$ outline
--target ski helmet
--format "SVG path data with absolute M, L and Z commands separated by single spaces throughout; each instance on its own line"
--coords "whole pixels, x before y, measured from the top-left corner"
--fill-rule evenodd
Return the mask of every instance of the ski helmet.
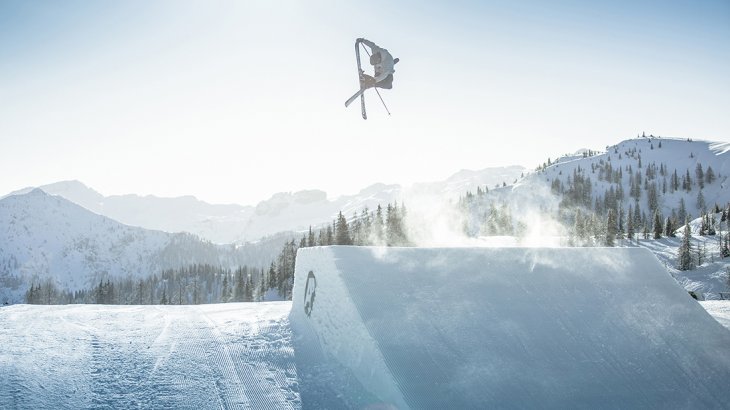
M 370 63 L 371 65 L 375 65 L 381 62 L 382 58 L 380 52 L 379 52 L 372 54 L 370 57 Z

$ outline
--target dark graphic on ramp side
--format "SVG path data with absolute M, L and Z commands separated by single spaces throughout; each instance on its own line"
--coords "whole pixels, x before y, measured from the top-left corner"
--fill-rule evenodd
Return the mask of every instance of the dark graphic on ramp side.
M 313 271 L 309 271 L 305 287 L 304 308 L 305 314 L 309 317 L 312 311 L 315 298 L 317 284 L 315 276 Z

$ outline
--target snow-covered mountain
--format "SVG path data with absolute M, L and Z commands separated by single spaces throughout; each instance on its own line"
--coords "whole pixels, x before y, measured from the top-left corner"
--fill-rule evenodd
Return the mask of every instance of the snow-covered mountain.
M 216 243 L 241 243 L 258 239 L 284 231 L 301 231 L 331 222 L 340 210 L 348 216 L 367 207 L 371 209 L 395 201 L 408 201 L 410 196 L 427 194 L 445 198 L 456 198 L 466 190 L 474 190 L 479 186 L 491 186 L 514 181 L 526 170 L 520 166 L 487 168 L 476 171 L 462 170 L 443 181 L 414 184 L 411 188 L 393 184 L 374 184 L 353 195 L 345 195 L 329 200 L 325 191 L 309 190 L 296 192 L 278 193 L 254 206 L 210 204 L 190 196 L 163 198 L 154 196 L 122 195 L 105 196 L 77 181 L 64 181 L 37 187 L 52 195 L 58 195 L 95 213 L 103 215 L 128 225 L 168 232 L 189 232 Z M 34 188 L 26 188 L 7 195 L 18 195 L 30 192 Z
M 527 176 L 524 181 L 527 188 L 533 180 L 542 180 L 551 185 L 552 189 L 560 194 L 568 192 L 575 183 L 575 173 L 591 178 L 591 206 L 595 207 L 595 200 L 611 202 L 610 194 L 611 188 L 617 194 L 620 186 L 624 195 L 619 199 L 625 212 L 633 204 L 639 203 L 641 210 L 648 211 L 651 193 L 655 188 L 658 208 L 665 217 L 670 215 L 672 210 L 679 208 L 680 199 L 684 201 L 688 213 L 696 217 L 702 210 L 716 204 L 723 205 L 730 201 L 730 190 L 727 185 L 730 174 L 730 143 L 668 138 L 650 137 L 625 140 L 615 145 L 606 147 L 606 152 L 590 156 L 580 154 L 561 157 L 541 171 Z M 631 197 L 632 180 L 636 187 L 638 196 Z M 709 170 L 715 175 L 711 182 L 706 178 Z M 683 190 L 682 179 L 689 178 L 687 187 Z M 702 170 L 703 177 L 698 179 L 697 175 L 698 165 Z M 704 200 L 704 207 L 698 201 L 700 191 Z M 677 186 L 673 187 L 671 182 L 676 174 Z M 514 190 L 519 190 L 523 184 L 517 183 Z
M 703 210 L 730 202 L 730 143 L 654 137 L 628 139 L 606 148 L 605 152 L 582 150 L 550 160 L 508 186 L 490 190 L 482 203 L 507 202 L 515 216 L 528 217 L 537 213 L 554 214 L 560 209 L 580 208 L 587 212 L 596 211 L 601 215 L 609 207 L 615 207 L 627 214 L 629 207 L 651 219 L 651 209 L 656 208 L 664 218 L 678 212 L 682 201 L 690 219 L 697 217 Z M 697 180 L 698 165 L 702 170 L 703 178 Z M 708 179 L 708 171 L 714 176 Z
M 465 214 L 465 227 L 470 236 L 517 235 L 521 244 L 582 245 L 612 246 L 606 240 L 612 220 L 612 242 L 619 246 L 641 246 L 650 249 L 663 263 L 671 275 L 688 290 L 708 293 L 710 298 L 718 298 L 720 292 L 730 292 L 730 258 L 720 257 L 721 237 L 729 232 L 727 222 L 720 224 L 721 214 L 713 212 L 716 208 L 727 209 L 730 202 L 730 143 L 654 137 L 624 140 L 606 148 L 605 152 L 583 150 L 546 162 L 514 184 L 484 192 L 468 193 L 460 202 Z M 677 254 L 682 238 L 682 226 L 686 219 L 691 222 L 696 269 L 680 271 L 677 267 Z M 713 213 L 717 231 L 715 235 L 700 236 L 701 214 Z M 653 239 L 656 219 L 661 221 L 662 238 Z M 666 224 L 669 219 L 675 237 L 666 237 Z M 627 240 L 631 230 L 634 240 Z
M 147 277 L 164 269 L 178 268 L 196 263 L 233 268 L 242 265 L 267 266 L 287 238 L 276 238 L 247 246 L 216 245 L 187 233 L 169 233 L 129 226 L 90 211 L 59 196 L 51 196 L 38 188 L 26 193 L 8 196 L 0 200 L 0 300 L 19 302 L 31 283 L 50 279 L 61 289 L 71 291 L 88 288 L 107 278 Z
M 78 181 L 63 181 L 37 187 L 49 194 L 60 196 L 97 214 L 103 215 L 128 225 L 168 232 L 189 232 L 217 243 L 230 243 L 239 238 L 241 229 L 253 214 L 254 208 L 232 204 L 224 205 L 210 204 L 190 196 L 166 198 L 149 195 L 145 196 L 133 195 L 120 195 L 104 196 L 93 189 Z M 12 193 L 7 196 L 28 193 L 35 188 L 25 188 Z

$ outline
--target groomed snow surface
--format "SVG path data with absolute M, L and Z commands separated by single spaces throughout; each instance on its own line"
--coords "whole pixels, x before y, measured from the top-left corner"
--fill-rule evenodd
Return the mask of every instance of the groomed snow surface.
M 730 333 L 684 291 L 648 250 L 635 248 L 442 248 L 438 249 L 339 247 L 305 248 L 298 253 L 293 302 L 188 306 L 111 306 L 97 305 L 39 306 L 17 305 L 0 308 L 0 408 L 111 408 L 229 409 L 236 408 L 355 408 L 359 409 L 438 408 L 726 408 L 730 403 Z M 723 321 L 730 317 L 727 303 L 702 302 Z
M 270 409 L 301 408 L 287 316 L 291 305 L 288 301 L 252 304 L 228 304 L 189 306 L 118 306 L 92 305 L 43 306 L 17 305 L 0 308 L 0 409 L 223 409 L 243 408 Z

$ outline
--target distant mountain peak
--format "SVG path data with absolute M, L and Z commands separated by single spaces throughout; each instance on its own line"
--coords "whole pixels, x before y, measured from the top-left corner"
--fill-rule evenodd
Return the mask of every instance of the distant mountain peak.
M 33 188 L 32 190 L 27 193 L 21 195 L 34 196 L 48 196 L 48 193 L 47 193 L 43 190 L 39 188 Z

